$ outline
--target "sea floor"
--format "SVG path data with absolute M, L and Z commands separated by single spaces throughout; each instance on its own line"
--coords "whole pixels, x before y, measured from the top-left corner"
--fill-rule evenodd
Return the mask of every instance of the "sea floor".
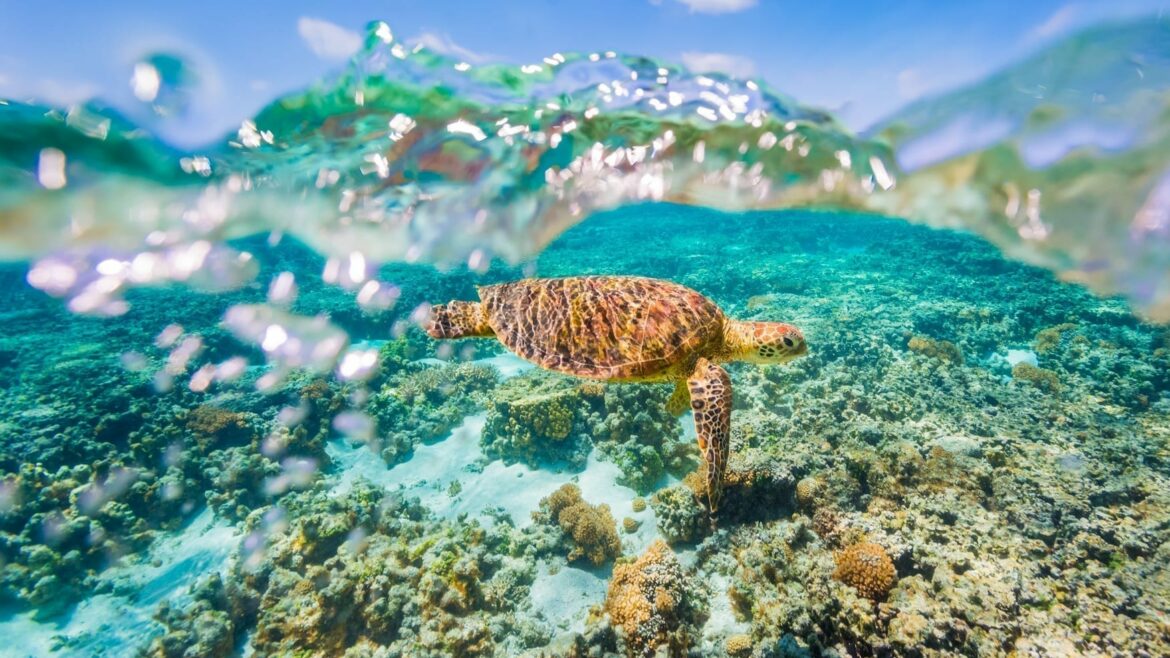
M 360 311 L 351 293 L 312 282 L 321 262 L 298 246 L 244 242 L 264 263 L 259 285 L 226 295 L 202 295 L 178 289 L 134 293 L 130 314 L 112 319 L 74 317 L 20 282 L 19 267 L 2 273 L 0 342 L 0 653 L 5 655 L 304 656 L 651 655 L 658 644 L 672 654 L 721 656 L 1166 655 L 1170 641 L 1170 332 L 1137 320 L 1119 300 L 1099 299 L 1040 270 L 1009 262 L 975 237 L 910 226 L 896 220 L 818 213 L 727 214 L 648 205 L 595 217 L 567 233 L 527 268 L 494 267 L 485 273 L 387 265 L 379 274 L 402 289 L 396 308 L 379 316 Z M 713 529 L 697 501 L 693 420 L 664 412 L 669 386 L 597 385 L 541 372 L 484 340 L 439 347 L 406 321 L 420 302 L 473 297 L 475 284 L 517 278 L 525 271 L 544 276 L 619 272 L 672 279 L 707 294 L 734 318 L 790 321 L 804 330 L 810 354 L 785 366 L 730 365 L 734 389 L 732 452 L 725 502 Z M 263 302 L 267 281 L 280 271 L 296 271 L 301 289 L 293 313 L 322 314 L 381 357 L 381 372 L 364 383 L 295 372 L 262 394 L 255 387 L 270 372 L 259 350 L 239 342 L 219 321 L 229 304 Z M 192 391 L 192 372 L 240 355 L 249 361 L 240 378 Z

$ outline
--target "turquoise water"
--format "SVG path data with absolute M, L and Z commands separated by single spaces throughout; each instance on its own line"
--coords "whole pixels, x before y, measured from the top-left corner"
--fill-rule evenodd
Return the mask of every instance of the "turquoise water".
M 486 66 L 465 71 L 428 51 L 406 55 L 373 24 L 367 47 L 339 77 L 275 102 L 221 144 L 181 153 L 97 105 L 56 110 L 6 102 L 0 116 L 0 388 L 0 626 L 7 655 L 293 656 L 876 655 L 1166 655 L 1170 602 L 1170 334 L 1166 308 L 1165 97 L 1147 89 L 1168 74 L 1164 23 L 1148 21 L 1087 31 L 974 88 L 907 110 L 867 137 L 853 136 L 830 117 L 746 81 L 692 75 L 668 63 L 617 55 L 565 54 L 537 72 Z M 706 295 L 732 319 L 789 322 L 804 332 L 809 353 L 784 365 L 727 364 L 733 388 L 729 459 L 719 513 L 708 518 L 693 416 L 667 413 L 671 384 L 600 384 L 534 368 L 492 339 L 432 340 L 423 331 L 431 304 L 476 299 L 476 287 L 520 278 L 630 274 L 674 281 Z M 1076 72 L 1059 94 L 1008 103 L 1001 93 L 1041 69 Z M 1141 88 L 1110 73 L 1137 53 L 1146 72 Z

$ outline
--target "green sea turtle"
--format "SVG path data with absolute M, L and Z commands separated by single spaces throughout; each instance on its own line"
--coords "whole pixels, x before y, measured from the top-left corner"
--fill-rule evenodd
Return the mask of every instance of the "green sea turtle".
M 582 377 L 617 382 L 676 382 L 676 388 L 667 405 L 676 416 L 684 412 L 688 402 L 694 413 L 698 444 L 704 459 L 710 513 L 717 511 L 728 454 L 732 395 L 730 378 L 719 362 L 784 363 L 808 351 L 801 330 L 784 323 L 729 320 L 713 302 L 694 290 L 672 282 L 649 278 L 614 276 L 587 276 L 544 279 L 529 279 L 478 288 L 480 302 L 454 301 L 433 307 L 427 331 L 433 338 L 495 337 L 516 354 L 544 368 Z

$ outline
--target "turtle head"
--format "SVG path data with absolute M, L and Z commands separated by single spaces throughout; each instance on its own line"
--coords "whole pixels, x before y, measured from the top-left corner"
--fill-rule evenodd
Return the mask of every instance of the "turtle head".
M 785 323 L 771 322 L 732 321 L 728 325 L 725 335 L 725 345 L 729 351 L 729 360 L 745 361 L 762 364 L 783 364 L 807 353 L 807 346 L 803 334 L 797 327 Z

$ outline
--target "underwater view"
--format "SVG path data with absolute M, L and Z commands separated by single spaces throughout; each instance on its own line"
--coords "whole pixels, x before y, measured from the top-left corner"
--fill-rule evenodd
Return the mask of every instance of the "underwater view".
M 0 4 L 0 214 L 0 656 L 278 657 L 971 657 L 1170 656 L 1170 16 L 1158 2 L 1083 3 L 931 8 L 913 2 L 845 17 L 763 0 L 662 0 L 613 5 L 526 0 L 506 8 L 476 2 L 387 7 L 165 8 L 134 2 L 104 13 Z M 892 40 L 905 41 L 916 66 L 869 79 L 858 62 Z M 782 23 L 815 20 L 838 23 L 781 46 Z M 45 42 L 51 20 L 77 47 L 51 55 Z M 494 45 L 488 52 L 461 46 L 435 24 Z M 780 72 L 793 64 L 769 47 L 807 53 L 797 75 Z

